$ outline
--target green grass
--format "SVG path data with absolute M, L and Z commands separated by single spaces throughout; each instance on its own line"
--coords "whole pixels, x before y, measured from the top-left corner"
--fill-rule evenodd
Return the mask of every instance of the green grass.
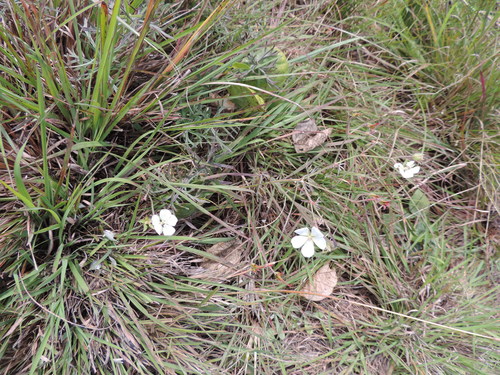
M 493 1 L 400 0 L 367 5 L 360 1 L 240 1 L 170 2 L 138 0 L 114 1 L 114 5 L 77 0 L 33 3 L 9 0 L 0 7 L 0 373 L 13 374 L 494 374 L 499 370 L 498 249 L 500 238 L 498 195 L 498 59 L 497 10 Z M 227 87 L 242 84 L 237 68 L 262 46 L 277 47 L 287 55 L 291 70 L 262 107 L 233 107 Z M 321 129 L 332 129 L 328 141 L 306 153 L 296 153 L 291 139 L 295 125 L 311 117 Z M 317 303 L 306 300 L 300 290 L 326 262 L 336 270 L 339 279 L 332 295 Z M 289 244 L 295 229 L 317 225 L 328 239 L 328 249 L 307 260 Z M 158 236 L 150 224 L 151 215 L 167 207 L 179 217 L 174 237 Z M 393 167 L 396 162 L 415 160 L 422 168 L 414 178 L 404 179 Z M 230 256 L 213 252 L 213 245 L 233 240 L 237 250 Z M 103 236 L 104 229 L 115 232 L 115 242 Z

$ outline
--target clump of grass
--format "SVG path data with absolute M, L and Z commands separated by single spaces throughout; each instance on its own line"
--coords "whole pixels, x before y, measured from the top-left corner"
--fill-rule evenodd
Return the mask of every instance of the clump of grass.
M 0 371 L 7 373 L 136 373 L 140 374 L 341 373 L 491 373 L 497 365 L 498 327 L 493 318 L 498 295 L 496 261 L 496 190 L 494 139 L 488 128 L 497 116 L 494 106 L 493 8 L 482 2 L 453 5 L 441 14 L 441 2 L 401 1 L 403 12 L 382 3 L 368 15 L 360 3 L 315 1 L 308 4 L 272 2 L 201 4 L 149 1 L 90 3 L 73 0 L 35 5 L 8 1 L 0 27 L 1 66 L 0 87 L 0 180 L 2 184 L 0 315 Z M 263 45 L 278 47 L 288 55 L 292 71 L 283 88 L 259 108 L 234 109 L 227 104 L 226 84 L 239 81 L 230 68 Z M 318 303 L 301 298 L 302 285 L 327 261 L 338 270 L 339 284 L 333 295 Z M 297 123 L 310 118 L 332 131 L 329 141 L 309 153 L 297 154 L 290 140 Z M 307 260 L 288 244 L 295 228 L 316 225 L 328 236 L 329 250 Z M 157 236 L 148 223 L 152 214 L 166 207 L 180 218 L 175 237 Z M 394 163 L 416 159 L 422 171 L 413 179 L 404 179 L 393 167 Z M 211 252 L 217 243 L 237 243 L 237 258 Z M 202 276 L 209 261 L 227 272 L 215 278 Z M 104 229 L 115 233 L 115 241 L 103 236 Z

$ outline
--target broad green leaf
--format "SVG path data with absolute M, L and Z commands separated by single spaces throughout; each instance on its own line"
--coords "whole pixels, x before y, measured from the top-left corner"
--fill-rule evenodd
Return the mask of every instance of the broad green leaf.
M 423 213 L 421 214 L 427 215 L 429 211 L 430 203 L 430 202 L 426 195 L 419 189 L 417 189 L 414 193 L 410 199 L 409 208 L 410 208 L 410 212 L 414 214 L 418 212 Z
M 245 70 L 250 70 L 251 66 L 248 64 L 240 62 L 235 62 L 232 64 L 232 68 L 236 69 Z

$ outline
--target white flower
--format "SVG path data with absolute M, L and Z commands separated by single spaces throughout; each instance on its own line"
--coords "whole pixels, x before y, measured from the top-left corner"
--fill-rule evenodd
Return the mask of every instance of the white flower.
M 115 236 L 114 232 L 113 232 L 109 230 L 104 230 L 103 235 L 106 238 L 111 241 L 115 241 L 115 237 L 113 236 Z
M 152 224 L 155 230 L 159 235 L 163 235 L 168 236 L 175 234 L 175 228 L 174 228 L 177 223 L 178 219 L 170 210 L 166 209 L 161 209 L 158 215 L 153 215 L 151 219 Z
M 310 231 L 309 228 L 305 227 L 297 230 L 295 232 L 298 236 L 293 237 L 291 241 L 293 247 L 297 249 L 301 247 L 301 252 L 303 256 L 308 258 L 313 256 L 315 252 L 314 245 L 315 245 L 323 251 L 326 247 L 326 240 L 323 235 L 318 228 L 312 227 Z
M 411 160 L 413 161 L 405 161 L 404 164 L 398 163 L 394 164 L 394 168 L 397 169 L 402 176 L 403 177 L 407 179 L 411 178 L 420 171 L 420 166 L 416 165 L 415 161 Z

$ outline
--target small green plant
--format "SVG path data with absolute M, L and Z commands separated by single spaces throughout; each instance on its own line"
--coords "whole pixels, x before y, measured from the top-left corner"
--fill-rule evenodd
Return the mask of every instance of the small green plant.
M 250 51 L 242 60 L 232 64 L 232 71 L 239 83 L 245 85 L 229 85 L 228 91 L 236 105 L 243 109 L 258 107 L 265 105 L 266 101 L 272 99 L 272 95 L 265 92 L 272 93 L 280 89 L 283 85 L 289 72 L 289 66 L 287 57 L 281 50 L 275 47 L 263 47 L 258 49 Z
M 495 247 L 498 243 L 496 122 L 496 4 L 483 0 L 449 2 L 413 0 L 367 4 L 359 1 L 284 2 L 280 1 L 167 2 L 156 0 L 110 1 L 57 0 L 38 2 L 8 0 L 0 9 L 0 374 L 322 374 L 326 373 L 395 374 L 492 374 L 498 366 L 497 299 Z

